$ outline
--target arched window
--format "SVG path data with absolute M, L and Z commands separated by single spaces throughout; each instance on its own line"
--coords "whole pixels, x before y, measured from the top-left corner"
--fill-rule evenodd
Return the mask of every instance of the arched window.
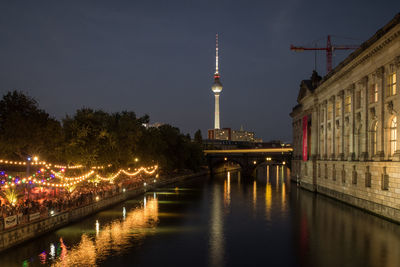
M 390 126 L 390 155 L 392 155 L 394 154 L 396 150 L 397 132 L 397 118 L 398 117 L 394 116 L 391 121 Z
M 371 140 L 371 154 L 372 156 L 376 154 L 377 152 L 377 127 L 378 123 L 377 121 L 372 124 L 371 135 L 370 134 Z

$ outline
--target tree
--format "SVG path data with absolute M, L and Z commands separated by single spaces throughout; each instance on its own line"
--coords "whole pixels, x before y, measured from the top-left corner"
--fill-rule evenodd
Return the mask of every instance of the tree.
M 17 158 L 24 161 L 28 155 L 37 155 L 44 159 L 49 159 L 60 154 L 63 138 L 61 125 L 56 119 L 52 118 L 44 111 L 38 108 L 37 101 L 19 91 L 12 91 L 4 95 L 0 102 L 0 152 L 2 156 L 10 158 Z
M 77 110 L 73 116 L 66 116 L 62 123 L 51 117 L 43 110 L 39 109 L 36 100 L 18 91 L 6 93 L 0 101 L 0 156 L 5 158 L 25 160 L 27 156 L 37 155 L 41 159 L 51 162 L 81 165 L 88 167 L 101 165 L 112 164 L 114 170 L 132 165 L 135 158 L 140 158 L 140 163 L 146 165 L 157 163 L 167 170 L 172 171 L 182 169 L 190 169 L 197 170 L 202 162 L 201 137 L 200 129 L 195 135 L 196 142 L 192 142 L 190 135 L 183 135 L 178 128 L 168 125 L 147 128 L 143 125 L 149 123 L 149 116 L 145 115 L 138 118 L 134 112 L 128 111 L 109 113 L 99 110 L 84 108 Z
M 202 137 L 201 130 L 199 129 L 195 132 L 194 137 L 194 142 L 198 144 L 202 145 Z
M 137 119 L 135 113 L 126 111 L 109 114 L 103 111 L 84 108 L 77 111 L 73 117 L 67 116 L 63 121 L 64 130 L 66 139 L 66 148 L 68 161 L 81 164 L 88 166 L 111 164 L 116 167 L 125 166 L 132 162 L 138 149 L 138 143 L 143 132 L 143 128 L 141 118 Z

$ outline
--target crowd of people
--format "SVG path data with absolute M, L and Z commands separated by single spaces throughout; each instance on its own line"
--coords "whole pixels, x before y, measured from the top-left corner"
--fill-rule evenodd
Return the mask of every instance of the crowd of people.
M 5 219 L 15 215 L 17 216 L 17 225 L 27 223 L 33 220 L 44 218 L 63 212 L 90 204 L 104 198 L 110 197 L 120 193 L 124 190 L 130 190 L 142 186 L 145 181 L 144 177 L 137 177 L 134 179 L 122 179 L 115 184 L 105 183 L 95 184 L 86 182 L 76 187 L 71 193 L 68 189 L 48 190 L 42 190 L 35 194 L 31 193 L 27 195 L 26 191 L 14 204 L 10 203 L 5 199 L 0 197 L 0 231 L 6 229 L 5 225 L 6 225 Z

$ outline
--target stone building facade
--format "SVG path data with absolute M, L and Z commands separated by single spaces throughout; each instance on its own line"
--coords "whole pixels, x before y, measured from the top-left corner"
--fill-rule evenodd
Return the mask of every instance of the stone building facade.
M 315 71 L 310 80 L 302 80 L 296 105 L 290 115 L 293 119 L 293 145 L 292 178 L 298 181 L 304 187 L 333 197 L 391 219 L 400 222 L 400 58 L 400 12 L 395 17 L 322 79 Z

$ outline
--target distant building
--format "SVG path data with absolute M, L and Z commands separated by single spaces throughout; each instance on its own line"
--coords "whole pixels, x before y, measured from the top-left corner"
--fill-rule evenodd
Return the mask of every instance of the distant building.
M 262 139 L 258 138 L 259 139 L 255 138 L 255 133 L 253 132 L 243 130 L 243 126 L 240 130 L 233 130 L 230 128 L 216 129 L 212 129 L 208 130 L 208 139 L 213 140 L 226 140 L 230 141 L 249 142 L 262 142 Z
M 231 128 L 224 128 L 222 129 L 212 129 L 208 130 L 208 139 L 215 140 L 231 140 Z
M 236 141 L 255 142 L 262 142 L 262 139 L 259 139 L 255 138 L 255 134 L 254 132 L 246 131 L 243 129 L 243 125 L 240 130 L 232 130 L 232 135 L 231 139 L 232 141 Z

